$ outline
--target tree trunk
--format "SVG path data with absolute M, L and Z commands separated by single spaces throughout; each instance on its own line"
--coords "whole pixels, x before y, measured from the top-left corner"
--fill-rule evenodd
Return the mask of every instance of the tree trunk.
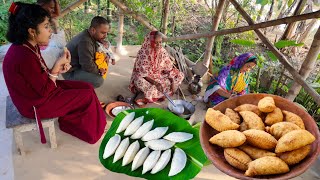
M 117 0 L 108 0 L 116 6 L 120 8 L 121 8 L 122 11 L 127 14 L 130 15 L 139 22 L 145 26 L 152 31 L 156 30 L 158 29 L 151 24 L 151 23 L 146 20 L 140 15 L 136 13 L 131 11 L 132 10 L 128 10 L 130 9 L 122 3 Z
M 318 55 L 320 52 L 320 29 L 319 27 L 315 35 L 310 49 L 300 69 L 299 73 L 302 77 L 305 80 L 309 75 L 315 66 Z M 292 101 L 294 100 L 300 91 L 301 87 L 301 85 L 296 82 L 294 82 L 290 89 L 286 98 Z
M 312 19 L 312 20 L 308 25 L 306 29 L 303 33 L 299 38 L 297 42 L 300 43 L 305 43 L 306 40 L 312 30 L 317 24 L 318 19 Z
M 257 20 L 255 21 L 260 22 L 261 21 L 261 17 L 263 13 L 265 6 L 266 5 L 261 5 L 260 9 L 258 13 Z
M 286 29 L 284 33 L 280 39 L 280 40 L 284 40 L 288 39 L 292 37 L 296 29 L 296 23 L 290 23 L 292 24 L 288 24 Z M 303 10 L 306 4 L 307 0 L 300 0 L 294 13 L 294 15 L 300 15 Z
M 168 23 L 169 11 L 170 0 L 163 0 L 164 2 L 163 15 L 162 20 L 162 24 L 161 22 L 162 26 L 161 31 L 165 36 L 167 33 L 167 27 Z
M 79 0 L 77 1 L 76 1 L 70 5 L 68 6 L 63 10 L 62 11 L 59 17 L 60 18 L 64 16 L 68 13 L 72 11 L 74 9 L 82 4 L 88 0 Z
M 270 8 L 268 13 L 265 19 L 265 21 L 269 21 L 271 19 L 274 7 L 275 1 L 276 0 L 272 0 Z
M 121 54 L 122 46 L 123 33 L 124 21 L 124 15 L 121 9 L 119 7 L 118 10 L 119 14 L 118 29 L 118 34 L 117 43 L 116 52 Z
M 222 16 L 224 5 L 226 1 L 227 0 L 220 0 L 218 6 L 217 6 L 215 14 L 213 18 L 212 29 L 212 31 L 216 31 L 218 28 L 218 26 Z M 213 36 L 207 39 L 205 55 L 204 54 L 203 64 L 207 67 L 209 67 L 210 59 L 213 45 L 215 36 Z
M 298 21 L 315 18 L 320 18 L 320 11 L 316 11 L 316 12 L 300 15 L 274 20 L 269 21 L 255 24 L 246 26 L 229 29 L 219 30 L 220 31 L 215 31 L 204 33 L 190 34 L 182 35 L 177 37 L 165 38 L 164 41 L 172 41 L 181 40 L 196 39 L 214 36 L 230 34 L 234 33 L 238 33 L 267 27 L 274 26 L 282 24 L 286 24 Z
M 289 72 L 296 81 L 298 83 L 303 86 L 303 87 L 307 93 L 311 96 L 318 105 L 320 105 L 320 96 L 313 88 L 308 85 L 305 81 L 299 74 L 290 64 L 285 56 L 268 40 L 263 34 L 260 30 L 255 30 L 256 33 L 264 44 L 268 47 L 270 51 L 272 51 L 279 60 Z M 244 18 L 248 23 L 250 25 L 254 24 L 254 22 L 251 18 L 241 7 L 235 0 L 229 0 Z

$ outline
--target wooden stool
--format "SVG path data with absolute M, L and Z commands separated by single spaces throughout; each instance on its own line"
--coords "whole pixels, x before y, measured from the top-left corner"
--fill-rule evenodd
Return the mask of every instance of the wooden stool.
M 23 156 L 25 153 L 23 145 L 22 134 L 20 133 L 34 130 L 38 130 L 37 124 L 35 119 L 30 119 L 25 117 L 20 114 L 15 106 L 12 101 L 11 97 L 7 95 L 6 104 L 6 128 L 13 128 L 13 131 L 16 144 L 18 152 Z M 57 148 L 55 129 L 54 125 L 54 121 L 58 119 L 59 118 L 52 118 L 50 119 L 44 119 L 41 121 L 43 126 L 43 128 L 48 127 L 49 129 L 49 136 L 50 140 L 51 148 Z

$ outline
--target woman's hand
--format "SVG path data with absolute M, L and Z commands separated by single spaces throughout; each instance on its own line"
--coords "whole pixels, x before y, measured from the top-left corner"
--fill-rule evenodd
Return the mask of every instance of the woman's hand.
M 64 49 L 64 53 L 62 55 L 56 62 L 53 67 L 51 71 L 51 73 L 58 74 L 67 72 L 71 67 L 70 63 L 71 61 L 71 55 L 69 51 L 70 50 Z
M 154 84 L 156 87 L 158 91 L 163 92 L 164 92 L 164 90 L 161 84 L 162 83 L 155 82 L 155 84 Z
M 58 18 L 56 17 L 60 16 L 60 6 L 58 2 L 58 0 L 53 0 L 55 5 L 54 10 L 54 11 L 51 15 L 52 18 Z

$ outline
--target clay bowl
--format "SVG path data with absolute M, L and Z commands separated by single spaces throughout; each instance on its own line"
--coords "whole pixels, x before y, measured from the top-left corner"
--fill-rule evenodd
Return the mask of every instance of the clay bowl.
M 276 179 L 280 180 L 289 179 L 297 176 L 301 174 L 307 170 L 310 165 L 316 160 L 320 152 L 320 137 L 319 130 L 316 124 L 314 119 L 304 110 L 300 107 L 296 105 L 292 102 L 288 100 L 278 96 L 267 94 L 248 94 L 230 99 L 229 99 L 213 107 L 215 110 L 219 110 L 224 113 L 226 108 L 230 108 L 233 109 L 238 106 L 246 103 L 253 104 L 257 105 L 259 100 L 266 96 L 271 96 L 275 99 L 276 106 L 283 110 L 286 110 L 294 113 L 298 115 L 303 119 L 306 129 L 316 137 L 316 140 L 312 144 L 311 151 L 306 158 L 296 165 L 290 167 L 290 171 L 284 174 L 264 176 L 257 176 L 253 178 L 244 176 L 244 172 L 235 168 L 228 164 L 224 157 L 223 152 L 223 148 L 213 145 L 209 143 L 209 139 L 214 135 L 219 132 L 215 130 L 204 121 L 202 124 L 200 131 L 200 139 L 202 147 L 204 151 L 207 156 L 217 168 L 226 174 L 233 177 L 240 179 Z
M 105 111 L 109 116 L 114 118 L 117 114 L 114 113 L 117 112 L 118 112 L 118 113 L 122 111 L 122 110 L 129 109 L 133 109 L 135 108 L 128 103 L 119 101 L 117 101 L 115 102 L 109 103 L 106 107 Z

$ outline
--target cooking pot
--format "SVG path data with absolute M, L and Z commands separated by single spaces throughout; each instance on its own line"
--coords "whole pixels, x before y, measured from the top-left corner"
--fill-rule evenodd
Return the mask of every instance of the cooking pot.
M 185 119 L 188 119 L 194 114 L 195 110 L 195 105 L 197 104 L 192 104 L 193 100 L 192 102 L 190 102 L 183 100 L 173 100 L 174 103 L 178 105 L 179 104 L 183 106 L 184 108 L 184 112 L 181 114 L 176 114 L 179 116 Z M 168 108 L 170 111 L 174 113 L 173 109 L 173 105 L 169 102 L 168 104 Z

